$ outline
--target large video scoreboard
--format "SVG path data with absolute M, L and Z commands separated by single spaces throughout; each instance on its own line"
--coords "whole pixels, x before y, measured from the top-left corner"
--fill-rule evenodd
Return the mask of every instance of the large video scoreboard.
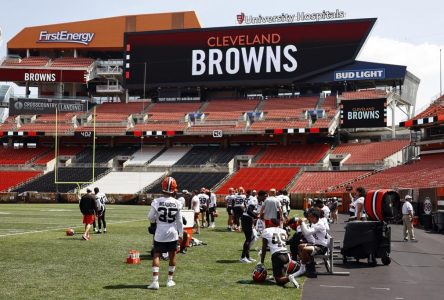
M 240 85 L 270 83 L 283 84 L 302 79 L 353 62 L 377 19 L 357 19 L 340 21 L 284 24 L 273 25 L 229 27 L 164 31 L 125 33 L 125 58 L 124 62 L 125 84 L 129 88 L 173 86 Z

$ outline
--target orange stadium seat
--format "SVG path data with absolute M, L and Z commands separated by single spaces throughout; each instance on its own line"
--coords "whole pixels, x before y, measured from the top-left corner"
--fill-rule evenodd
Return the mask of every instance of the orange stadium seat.
M 300 168 L 242 168 L 232 176 L 215 192 L 218 194 L 228 194 L 228 189 L 231 187 L 237 187 L 241 186 L 246 189 L 267 190 L 271 188 L 284 189 L 296 175 L 299 172 Z
M 0 192 L 4 192 L 20 184 L 28 181 L 36 177 L 41 174 L 42 174 L 42 172 L 34 171 L 19 171 L 21 172 L 13 171 L 0 171 Z

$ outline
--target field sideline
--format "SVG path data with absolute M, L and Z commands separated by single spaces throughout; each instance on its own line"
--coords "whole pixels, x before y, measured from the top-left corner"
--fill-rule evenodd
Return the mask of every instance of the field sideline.
M 239 262 L 244 235 L 240 233 L 226 232 L 226 211 L 220 208 L 215 229 L 203 229 L 201 234 L 196 237 L 209 245 L 190 248 L 186 255 L 178 254 L 178 264 L 175 279 L 177 285 L 172 288 L 166 288 L 167 262 L 161 262 L 160 290 L 154 291 L 145 289 L 151 279 L 151 262 L 149 252 L 151 248 L 152 236 L 147 233 L 147 218 L 148 206 L 108 206 L 107 217 L 109 234 L 93 235 L 92 241 L 82 241 L 80 232 L 82 231 L 81 215 L 77 205 L 73 204 L 1 204 L 0 209 L 0 267 L 1 271 L 0 299 L 85 299 L 93 297 L 100 299 L 271 299 L 300 299 L 301 291 L 288 284 L 283 288 L 271 283 L 256 284 L 250 279 L 254 264 L 243 264 Z M 135 249 L 141 252 L 142 262 L 138 265 L 129 265 L 125 263 L 128 250 Z M 67 227 L 74 227 L 77 234 L 70 238 L 64 234 Z M 270 257 L 267 253 L 266 265 L 271 275 Z M 257 258 L 256 250 L 251 256 Z

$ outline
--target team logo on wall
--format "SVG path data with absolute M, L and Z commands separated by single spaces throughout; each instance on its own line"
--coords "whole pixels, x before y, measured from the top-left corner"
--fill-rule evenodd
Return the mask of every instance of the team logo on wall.
M 237 20 L 238 24 L 242 24 L 243 23 L 245 19 L 245 14 L 243 13 L 241 13 L 237 15 Z
M 380 99 L 349 100 L 341 102 L 341 128 L 364 128 L 383 127 L 387 126 L 386 98 Z
M 432 203 L 430 198 L 428 197 L 426 197 L 424 201 L 424 213 L 428 215 L 430 215 L 432 212 Z

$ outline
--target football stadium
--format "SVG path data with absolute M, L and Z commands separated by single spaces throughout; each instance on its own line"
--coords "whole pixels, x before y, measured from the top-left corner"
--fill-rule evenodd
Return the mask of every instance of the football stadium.
M 0 265 L 2 269 L 0 299 L 82 299 L 86 298 L 211 299 L 317 299 L 329 297 L 349 299 L 378 297 L 384 299 L 440 298 L 442 275 L 442 234 L 444 227 L 444 97 L 438 96 L 425 110 L 415 113 L 419 78 L 402 65 L 356 60 L 377 19 L 365 18 L 254 25 L 241 24 L 245 17 L 238 15 L 239 26 L 202 28 L 195 11 L 132 15 L 26 27 L 4 42 L 8 53 L 0 62 Z M 290 220 L 302 220 L 319 202 L 338 213 L 339 225 L 330 215 L 329 245 L 307 263 L 307 276 L 294 277 L 287 268 L 283 289 L 276 274 L 274 256 L 268 253 L 261 265 L 262 239 L 254 228 L 254 238 L 249 243 L 243 217 L 250 213 L 247 199 L 263 191 L 272 198 L 287 202 L 277 215 L 290 237 L 295 233 Z M 149 235 L 147 214 L 162 195 L 184 199 L 184 230 L 188 235 L 176 258 L 175 286 L 166 285 L 168 262 L 160 262 L 158 291 L 149 290 L 156 253 L 156 239 L 160 225 Z M 355 192 L 363 186 L 368 221 L 384 225 L 376 244 L 364 244 L 382 250 L 360 256 L 344 250 L 351 239 L 350 207 L 354 207 Z M 99 229 L 103 218 L 103 234 L 85 235 L 78 202 L 96 188 L 106 195 L 108 229 L 103 215 L 97 214 Z M 419 243 L 403 243 L 404 200 L 409 197 L 415 214 L 410 216 Z M 295 256 L 288 259 L 305 268 L 297 249 Z M 253 219 L 261 220 L 263 211 L 256 208 Z M 157 216 L 176 223 L 174 214 Z M 14 85 L 24 90 L 24 95 L 14 94 Z M 236 220 L 236 201 L 229 197 L 241 200 Z M 201 200 L 195 211 L 194 196 Z M 245 247 L 251 250 L 251 256 L 244 256 Z

